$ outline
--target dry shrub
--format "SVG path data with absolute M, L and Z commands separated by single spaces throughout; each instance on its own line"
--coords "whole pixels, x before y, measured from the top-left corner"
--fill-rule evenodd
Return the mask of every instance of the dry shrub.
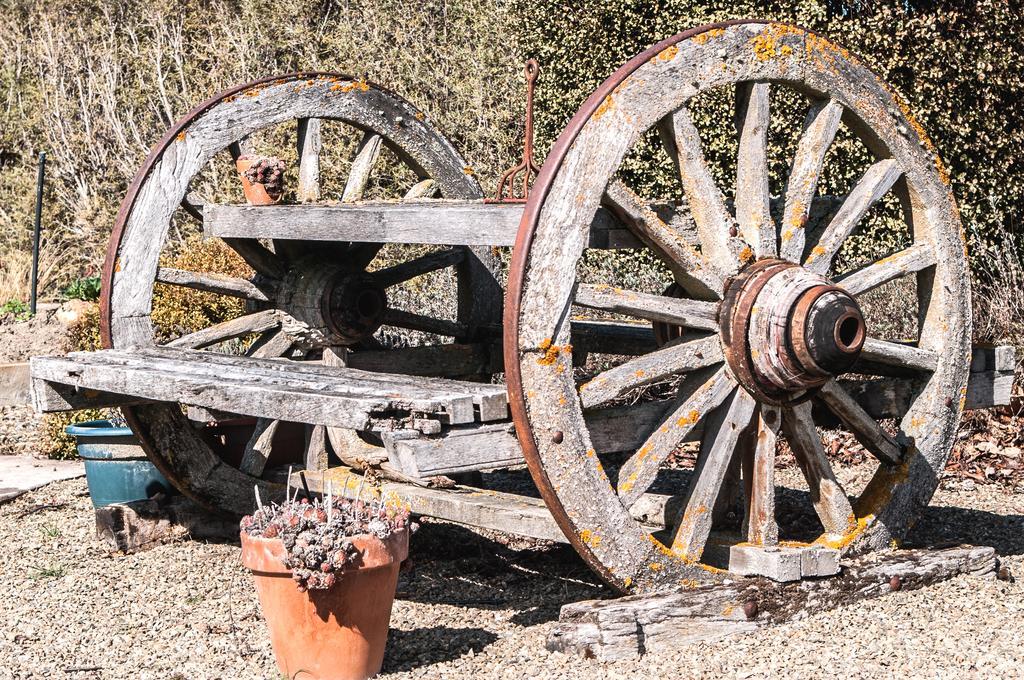
M 165 284 L 156 284 L 154 288 L 152 318 L 157 338 L 165 341 L 174 337 L 194 332 L 221 322 L 235 318 L 245 313 L 245 302 L 237 298 Z M 171 253 L 161 258 L 161 266 L 197 272 L 222 274 L 249 279 L 254 273 L 237 254 L 219 240 L 205 240 L 193 235 Z

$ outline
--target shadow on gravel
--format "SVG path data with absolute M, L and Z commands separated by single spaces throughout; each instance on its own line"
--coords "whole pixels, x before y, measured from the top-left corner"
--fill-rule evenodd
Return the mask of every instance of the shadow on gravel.
M 469 652 L 478 653 L 497 639 L 497 635 L 480 628 L 455 628 L 444 626 L 434 626 L 407 631 L 392 629 L 389 633 L 382 672 L 397 672 L 413 670 L 424 666 L 455 659 Z
M 986 511 L 946 506 L 931 506 L 925 510 L 921 518 L 911 531 L 905 542 L 906 547 L 935 547 L 950 544 L 964 544 L 994 547 L 1000 556 L 1024 555 L 1024 516 L 1013 514 L 1003 515 Z
M 412 538 L 410 567 L 399 580 L 398 598 L 424 603 L 453 605 L 486 610 L 514 610 L 510 620 L 518 625 L 529 626 L 557 619 L 560 607 L 568 602 L 605 597 L 611 594 L 583 562 L 576 552 L 567 545 L 504 539 L 492 540 L 457 525 L 426 521 Z

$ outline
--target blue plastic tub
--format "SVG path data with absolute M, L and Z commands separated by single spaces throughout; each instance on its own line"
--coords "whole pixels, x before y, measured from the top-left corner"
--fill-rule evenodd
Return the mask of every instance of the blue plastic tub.
M 158 493 L 171 494 L 174 488 L 147 458 L 130 428 L 113 426 L 107 419 L 79 423 L 66 427 L 66 433 L 76 438 L 77 450 L 84 463 L 89 492 L 94 508 L 113 504 L 147 499 Z

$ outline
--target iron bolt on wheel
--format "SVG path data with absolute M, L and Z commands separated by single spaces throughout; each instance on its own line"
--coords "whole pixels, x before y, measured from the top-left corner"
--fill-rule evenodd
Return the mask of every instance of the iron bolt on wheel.
M 744 540 L 767 547 L 780 542 L 773 464 L 779 439 L 785 439 L 800 464 L 822 532 L 810 541 L 852 553 L 884 546 L 903 536 L 933 493 L 961 415 L 969 362 L 970 319 L 967 261 L 957 210 L 943 168 L 931 144 L 894 95 L 854 56 L 820 37 L 791 26 L 762 22 L 737 22 L 694 29 L 656 45 L 619 69 L 587 100 L 555 144 L 527 205 L 510 272 L 505 322 L 506 368 L 514 419 L 531 473 L 561 528 L 586 561 L 612 585 L 623 590 L 670 586 L 717 577 L 705 563 L 710 532 L 742 479 Z M 602 205 L 663 262 L 673 287 L 628 291 L 581 277 L 591 221 Z M 569 336 L 572 319 L 594 312 L 616 320 L 654 323 L 658 348 L 600 366 L 581 382 Z M 734 190 L 724 192 L 709 164 L 690 106 L 712 91 L 723 92 L 737 104 L 737 155 Z M 649 130 L 657 132 L 678 174 L 680 200 L 669 214 L 628 185 L 622 162 Z M 871 210 L 888 195 L 898 198 L 906 247 L 857 267 L 842 265 L 844 248 Z M 861 312 L 863 295 L 903 276 L 916 286 L 918 299 L 893 302 L 918 305 L 917 337 L 881 339 Z M 828 153 L 840 129 L 874 156 L 834 211 L 824 220 L 811 219 Z M 777 214 L 773 214 L 768 139 L 775 95 L 803 98 L 805 117 Z M 874 477 L 850 499 L 833 471 L 815 421 L 826 414 L 880 461 Z M 619 462 L 599 447 L 608 434 L 593 429 L 595 411 L 617 407 L 640 432 Z M 862 395 L 886 396 L 885 378 L 904 380 L 911 396 L 894 429 L 879 422 Z M 681 488 L 666 487 L 666 464 L 684 442 L 700 436 L 695 468 Z M 650 517 L 660 512 L 666 530 L 651 534 Z

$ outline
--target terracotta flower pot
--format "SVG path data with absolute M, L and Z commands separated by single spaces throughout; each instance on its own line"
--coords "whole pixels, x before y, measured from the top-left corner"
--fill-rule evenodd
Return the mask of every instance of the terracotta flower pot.
M 257 183 L 253 183 L 248 180 L 245 173 L 260 158 L 254 157 L 244 157 L 236 160 L 236 168 L 242 183 L 244 192 L 247 202 L 251 205 L 272 205 L 278 203 L 281 199 L 283 194 L 273 197 L 268 194 L 264 185 Z
M 385 542 L 371 535 L 354 536 L 351 540 L 363 555 L 359 565 L 342 572 L 334 586 L 326 590 L 298 591 L 290 569 L 283 565 L 286 550 L 281 540 L 251 537 L 243 531 L 241 537 L 243 564 L 252 571 L 261 606 L 269 628 L 272 645 L 280 671 L 288 678 L 328 680 L 364 680 L 379 672 L 382 664 L 400 563 L 408 554 L 408 529 L 392 534 Z

